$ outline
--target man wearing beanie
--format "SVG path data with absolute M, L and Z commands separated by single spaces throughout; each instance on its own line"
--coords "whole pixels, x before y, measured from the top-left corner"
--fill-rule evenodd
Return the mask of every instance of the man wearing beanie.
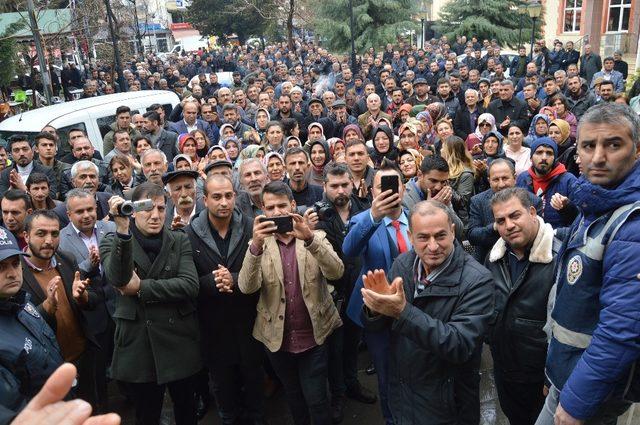
M 525 188 L 541 199 L 542 205 L 541 215 L 545 222 L 551 224 L 554 228 L 565 227 L 571 224 L 577 214 L 577 210 L 570 202 L 566 207 L 559 211 L 553 208 L 550 201 L 554 194 L 559 193 L 567 198 L 570 189 L 577 178 L 567 171 L 564 164 L 558 162 L 558 146 L 550 137 L 539 137 L 531 145 L 531 157 L 532 165 L 527 171 L 520 174 L 517 179 L 515 186 Z

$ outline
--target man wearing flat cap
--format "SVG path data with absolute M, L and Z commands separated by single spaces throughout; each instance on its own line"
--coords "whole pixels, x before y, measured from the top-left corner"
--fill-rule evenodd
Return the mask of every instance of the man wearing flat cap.
M 166 173 L 162 177 L 162 181 L 170 197 L 167 203 L 167 210 L 165 221 L 165 225 L 172 230 L 183 228 L 190 222 L 192 218 L 200 212 L 204 207 L 202 202 L 196 195 L 197 180 L 200 174 L 197 171 L 185 169 Z

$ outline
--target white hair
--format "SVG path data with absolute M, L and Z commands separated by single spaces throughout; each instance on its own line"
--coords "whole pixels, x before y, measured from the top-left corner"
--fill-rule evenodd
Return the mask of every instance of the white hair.
M 146 157 L 152 154 L 160 154 L 162 158 L 164 164 L 167 164 L 167 159 L 166 154 L 162 151 L 158 149 L 149 149 L 145 151 L 141 155 L 140 159 L 140 163 L 143 163 Z
M 71 178 L 75 180 L 75 178 L 81 169 L 82 170 L 89 168 L 93 168 L 96 173 L 96 175 L 99 175 L 99 170 L 98 166 L 94 163 L 90 161 L 86 160 L 82 160 L 73 164 L 72 168 L 71 169 Z

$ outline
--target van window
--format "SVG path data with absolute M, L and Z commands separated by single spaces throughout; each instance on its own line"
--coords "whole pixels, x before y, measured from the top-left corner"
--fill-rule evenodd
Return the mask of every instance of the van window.
M 96 122 L 99 128 L 102 139 L 104 139 L 105 135 L 111 131 L 111 124 L 115 123 L 116 118 L 114 113 L 114 115 L 104 116 L 106 117 L 101 117 L 96 119 Z
M 79 123 L 59 128 L 57 132 L 59 136 L 60 144 L 62 146 L 68 145 L 69 141 L 68 134 L 71 129 L 82 129 L 86 135 L 87 130 L 84 122 L 79 122 Z

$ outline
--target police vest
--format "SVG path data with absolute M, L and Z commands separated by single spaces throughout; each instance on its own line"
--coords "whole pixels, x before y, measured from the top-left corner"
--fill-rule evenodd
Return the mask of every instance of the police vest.
M 600 303 L 599 299 L 603 276 L 603 257 L 608 244 L 620 228 L 632 214 L 640 210 L 640 201 L 619 208 L 608 214 L 598 218 L 586 226 L 583 218 L 565 245 L 561 255 L 556 276 L 557 292 L 556 304 L 551 316 L 552 339 L 549 345 L 546 368 L 547 376 L 553 385 L 561 390 L 571 374 L 585 349 L 590 345 L 591 339 L 598 322 L 600 310 Z M 640 384 L 640 374 L 635 377 L 636 372 L 635 364 L 631 369 L 624 388 L 628 400 L 640 399 L 640 392 L 632 388 Z

